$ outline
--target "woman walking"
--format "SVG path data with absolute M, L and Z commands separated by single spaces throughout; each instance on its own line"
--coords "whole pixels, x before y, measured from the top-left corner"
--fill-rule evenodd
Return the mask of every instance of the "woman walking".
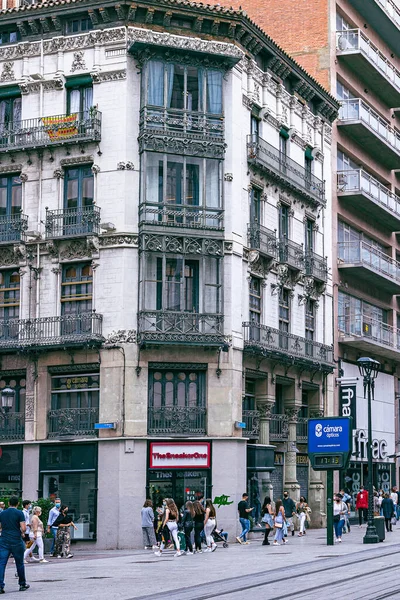
M 347 505 L 343 502 L 341 494 L 337 494 L 334 499 L 333 511 L 334 517 L 334 523 L 335 541 L 341 543 L 342 541 L 342 533 L 345 522 L 345 516 L 348 510 Z
M 195 511 L 194 520 L 194 525 L 195 547 L 195 551 L 199 553 L 203 552 L 202 551 L 201 546 L 201 533 L 204 529 L 205 511 L 202 505 L 198 500 L 193 503 L 194 513 Z
M 62 505 L 60 509 L 60 513 L 59 515 L 53 524 L 53 527 L 58 527 L 57 532 L 55 544 L 55 549 L 54 553 L 56 557 L 61 559 L 65 554 L 65 558 L 69 559 L 73 557 L 73 554 L 70 553 L 70 528 L 72 525 L 76 531 L 77 528 L 68 515 L 68 505 Z
M 270 545 L 268 538 L 269 535 L 274 526 L 273 512 L 271 498 L 267 496 L 264 501 L 262 508 L 262 522 L 265 526 L 265 532 L 264 539 L 262 545 Z
M 212 536 L 212 532 L 216 525 L 216 511 L 211 499 L 206 499 L 206 509 L 205 514 L 204 529 L 207 546 L 206 552 L 213 552 L 216 550 L 217 546 Z
M 305 535 L 305 525 L 308 505 L 304 496 L 301 496 L 299 501 L 296 506 L 296 510 L 299 520 L 299 532 L 298 536 L 300 537 L 304 535 Z
M 383 515 L 385 520 L 386 532 L 392 532 L 392 525 L 391 520 L 395 515 L 395 506 L 393 501 L 389 494 L 385 492 L 382 502 L 382 507 Z
M 195 513 L 192 501 L 187 501 L 185 505 L 185 509 L 183 515 L 181 523 L 184 532 L 186 544 L 187 549 L 186 554 L 193 555 L 193 547 L 191 539 L 191 535 L 194 527 L 194 519 Z
M 170 534 L 175 544 L 177 551 L 174 555 L 176 557 L 181 555 L 180 545 L 178 535 L 178 526 L 179 512 L 177 506 L 172 498 L 166 498 L 166 509 L 164 514 L 163 527 L 167 527 Z M 161 543 L 159 550 L 155 552 L 155 556 L 161 556 L 163 550 L 165 546 L 165 539 Z
M 281 540 L 285 544 L 289 543 L 284 538 L 284 533 L 285 513 L 281 498 L 276 503 L 276 509 L 274 522 L 274 526 L 276 530 L 273 545 L 276 546 L 280 545 Z
M 141 516 L 143 539 L 144 549 L 157 549 L 156 539 L 155 535 L 154 526 L 154 521 L 153 502 L 147 498 L 141 510 Z
M 32 553 L 34 548 L 37 546 L 38 548 L 39 559 L 34 558 L 32 554 L 32 559 L 39 562 L 44 563 L 48 562 L 44 557 L 44 549 L 43 538 L 44 528 L 43 523 L 40 518 L 42 511 L 41 507 L 35 506 L 31 517 L 30 524 L 30 528 L 29 539 L 33 542 L 31 546 L 25 551 L 24 556 L 24 560 L 26 564 L 28 561 L 28 556 Z

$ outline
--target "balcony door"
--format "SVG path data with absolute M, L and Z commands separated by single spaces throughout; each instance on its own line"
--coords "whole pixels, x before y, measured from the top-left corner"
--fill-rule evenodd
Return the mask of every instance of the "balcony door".
M 51 408 L 49 415 L 49 437 L 53 437 L 53 435 L 72 434 L 77 435 L 81 434 L 94 435 L 94 423 L 98 420 L 99 397 L 99 373 L 87 373 L 79 374 L 56 376 L 52 377 Z
M 18 321 L 19 317 L 20 295 L 20 273 L 16 270 L 0 271 L 0 339 L 13 339 L 18 338 L 19 332 L 19 325 Z
M 61 325 L 61 335 L 71 335 L 91 332 L 93 272 L 90 263 L 76 263 L 69 265 L 64 265 L 62 273 L 61 296 L 61 313 L 64 318 Z
M 290 301 L 289 290 L 281 288 L 279 296 L 279 332 L 280 330 L 279 339 L 279 345 L 280 349 L 284 350 L 288 350 L 289 346 L 289 338 L 290 308 Z
M 22 201 L 22 185 L 20 177 L 15 175 L 11 175 L 0 178 L 0 242 L 10 242 L 19 241 L 21 237 L 21 222 L 20 218 Z
M 21 110 L 22 104 L 21 97 L 17 96 L 8 98 L 0 98 L 0 146 L 9 145 L 13 145 L 18 141 L 13 134 L 20 127 L 21 119 Z
M 75 87 L 67 89 L 67 115 L 76 114 L 78 115 L 79 120 L 88 119 L 90 116 L 90 110 L 93 106 L 93 89 L 92 85 L 79 85 Z
M 199 313 L 199 265 L 198 261 L 170 258 L 166 259 L 163 265 L 163 258 L 157 258 L 157 310 L 178 311 L 183 311 L 193 313 Z
M 82 167 L 67 169 L 65 171 L 64 207 L 63 220 L 63 236 L 87 235 L 93 232 L 93 211 L 94 189 L 94 177 L 90 166 L 82 166 Z

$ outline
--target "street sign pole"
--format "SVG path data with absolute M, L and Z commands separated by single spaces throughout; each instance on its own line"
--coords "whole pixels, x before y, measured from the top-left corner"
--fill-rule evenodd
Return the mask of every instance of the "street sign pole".
M 333 526 L 333 488 L 334 470 L 327 470 L 327 546 L 334 545 Z

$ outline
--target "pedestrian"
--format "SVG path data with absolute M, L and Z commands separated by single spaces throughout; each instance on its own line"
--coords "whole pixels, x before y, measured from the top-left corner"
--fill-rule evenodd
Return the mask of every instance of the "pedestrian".
M 43 523 L 40 518 L 42 511 L 41 506 L 35 506 L 31 517 L 30 526 L 30 531 L 29 536 L 32 543 L 30 547 L 25 550 L 24 557 L 25 563 L 29 562 L 28 561 L 29 554 L 33 560 L 37 560 L 42 563 L 46 563 L 48 562 L 44 557 L 44 545 L 43 540 L 44 528 Z M 39 557 L 38 559 L 34 558 L 32 554 L 33 550 L 37 545 Z
M 286 490 L 283 495 L 283 505 L 285 512 L 288 527 L 288 531 L 290 529 L 293 537 L 295 534 L 295 527 L 293 517 L 296 516 L 296 504 L 292 498 L 290 498 L 289 494 Z
M 305 535 L 305 526 L 308 509 L 308 506 L 306 500 L 304 496 L 301 496 L 299 501 L 296 506 L 296 512 L 298 516 L 299 520 L 299 532 L 298 536 L 300 537 L 304 535 Z
M 273 517 L 274 515 L 271 498 L 268 495 L 264 500 L 262 508 L 262 522 L 265 526 L 265 530 L 264 539 L 262 545 L 270 545 L 268 538 L 269 535 L 274 526 L 274 521 Z
M 392 489 L 390 496 L 393 502 L 395 510 L 395 515 L 397 520 L 399 517 L 399 509 L 400 507 L 398 505 L 398 490 L 397 486 L 393 486 Z
M 0 514 L 0 525 L 1 529 L 0 544 L 0 594 L 5 593 L 4 589 L 5 585 L 5 571 L 8 560 L 11 554 L 13 555 L 16 565 L 19 583 L 19 591 L 25 591 L 31 587 L 26 581 L 25 575 L 24 558 L 25 545 L 22 538 L 26 531 L 26 524 L 25 517 L 22 511 L 17 509 L 19 500 L 16 496 L 11 496 L 9 500 L 9 508 L 3 510 Z
M 181 556 L 180 545 L 178 537 L 178 528 L 179 512 L 177 506 L 172 498 L 166 498 L 166 509 L 164 515 L 163 525 L 163 529 L 167 528 L 175 544 L 177 551 L 174 555 L 176 557 Z M 161 556 L 163 550 L 167 541 L 164 536 L 162 543 L 161 541 L 160 547 L 155 553 L 156 556 Z
M 4 509 L 5 511 L 5 504 L 2 500 L 2 502 L 0 502 L 0 514 Z
M 209 497 L 206 501 L 206 508 L 204 525 L 204 529 L 207 546 L 206 552 L 213 552 L 216 550 L 217 546 L 212 536 L 212 533 L 216 525 L 216 511 L 211 499 Z
M 340 493 L 342 497 L 342 501 L 346 504 L 347 508 L 347 513 L 346 511 L 344 522 L 343 529 L 342 533 L 350 533 L 351 529 L 350 525 L 349 516 L 351 508 L 351 497 L 344 489 L 340 489 Z
M 276 531 L 275 533 L 273 545 L 276 546 L 280 545 L 281 540 L 285 545 L 289 542 L 284 539 L 284 535 L 285 513 L 283 504 L 281 499 L 278 499 L 276 503 L 275 511 L 274 526 Z
M 154 520 L 153 503 L 151 499 L 146 499 L 146 500 L 141 511 L 141 518 L 143 539 L 144 549 L 157 549 L 157 546 L 154 528 Z
M 337 494 L 334 498 L 333 512 L 334 516 L 333 520 L 335 536 L 335 541 L 341 544 L 342 540 L 342 532 L 345 521 L 345 516 L 347 512 L 347 505 L 343 501 L 341 494 Z
M 250 529 L 250 524 L 249 515 L 253 510 L 253 508 L 250 508 L 248 502 L 248 495 L 245 491 L 242 496 L 242 500 L 238 504 L 239 521 L 242 527 L 242 531 L 240 535 L 236 539 L 240 544 L 244 544 L 248 545 L 250 542 L 247 541 L 247 534 Z
M 385 521 L 386 531 L 388 532 L 392 532 L 392 524 L 391 519 L 396 516 L 395 509 L 395 505 L 391 496 L 386 492 L 382 501 L 382 510 Z
M 185 537 L 186 547 L 186 554 L 193 555 L 193 547 L 191 538 L 194 527 L 194 522 L 195 512 L 193 504 L 191 501 L 187 501 L 185 505 L 185 509 L 182 518 L 181 523 Z
M 60 513 L 53 525 L 57 530 L 54 553 L 56 557 L 61 559 L 65 556 L 68 560 L 74 556 L 70 552 L 70 527 L 72 526 L 76 531 L 77 528 L 70 517 L 68 515 L 68 505 L 61 505 L 60 509 Z
M 202 554 L 201 541 L 201 534 L 204 528 L 205 510 L 200 501 L 196 500 L 193 504 L 194 512 L 194 527 L 195 547 L 195 551 Z
M 48 518 L 47 527 L 47 533 L 51 533 L 53 537 L 52 545 L 51 547 L 50 554 L 54 556 L 55 543 L 56 539 L 57 531 L 58 528 L 54 526 L 54 523 L 60 514 L 61 500 L 60 498 L 56 498 L 54 507 L 50 510 Z
M 365 490 L 363 485 L 361 485 L 360 490 L 357 495 L 356 500 L 356 509 L 358 512 L 359 523 L 359 527 L 362 527 L 362 522 L 367 523 L 368 497 L 368 492 Z
M 32 541 L 29 534 L 30 532 L 30 523 L 31 501 L 29 500 L 24 500 L 22 503 L 23 508 L 22 511 L 25 517 L 26 527 L 26 532 L 24 535 L 24 541 L 27 549 L 29 549 L 32 545 Z M 29 554 L 31 558 L 33 558 L 32 551 L 30 550 Z

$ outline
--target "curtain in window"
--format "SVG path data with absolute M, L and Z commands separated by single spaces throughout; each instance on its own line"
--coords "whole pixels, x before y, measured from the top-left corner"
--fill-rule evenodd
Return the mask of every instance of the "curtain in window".
M 198 70 L 198 94 L 199 98 L 198 105 L 198 109 L 199 111 L 203 111 L 204 107 L 204 77 L 205 73 L 204 69 L 200 68 Z
M 215 160 L 207 159 L 206 162 L 206 206 L 215 208 L 220 207 L 219 180 L 219 161 Z
M 174 65 L 169 63 L 166 65 L 167 73 L 167 107 L 170 108 L 171 106 L 172 97 L 174 80 Z
M 21 111 L 22 107 L 21 102 L 21 98 L 15 98 L 13 102 L 13 115 L 12 119 L 15 125 L 19 125 L 21 121 Z
M 148 72 L 148 104 L 155 106 L 164 106 L 164 63 L 160 61 L 149 61 L 147 66 Z
M 207 73 L 207 111 L 213 114 L 222 114 L 222 73 L 219 71 L 208 70 Z
M 70 91 L 70 105 L 69 110 L 70 114 L 79 113 L 80 111 L 80 90 L 78 89 L 74 89 Z
M 82 105 L 83 113 L 84 117 L 87 118 L 89 114 L 89 110 L 93 105 L 93 88 L 91 87 L 87 87 L 83 89 L 83 107 Z
M 3 100 L 1 101 L 0 102 L 0 133 L 4 131 L 6 124 L 6 107 L 7 101 Z

